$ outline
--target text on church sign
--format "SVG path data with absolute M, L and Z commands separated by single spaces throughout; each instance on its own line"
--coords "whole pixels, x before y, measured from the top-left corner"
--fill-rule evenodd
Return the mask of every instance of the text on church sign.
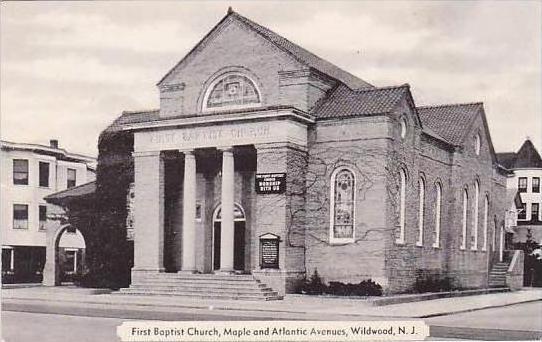
M 260 173 L 256 174 L 255 181 L 256 194 L 277 194 L 284 193 L 286 189 L 286 173 Z

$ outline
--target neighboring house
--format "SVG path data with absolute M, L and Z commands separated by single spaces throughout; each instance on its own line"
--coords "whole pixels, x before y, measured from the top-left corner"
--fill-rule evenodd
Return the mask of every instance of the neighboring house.
M 515 214 L 515 219 L 511 220 L 512 224 L 509 230 L 509 234 L 508 242 L 525 242 L 529 237 L 538 243 L 542 243 L 542 215 L 541 211 L 542 201 L 541 181 L 542 179 L 542 158 L 533 144 L 528 138 L 516 153 L 498 153 L 497 156 L 500 164 L 504 167 L 512 171 L 507 180 L 507 190 L 509 199 L 516 199 L 517 205 L 509 202 L 513 209 L 517 207 Z
M 187 273 L 249 274 L 282 294 L 293 291 L 296 281 L 317 271 L 326 282 L 356 283 L 370 278 L 382 285 L 387 293 L 412 291 L 418 281 L 453 278 L 454 286 L 473 289 L 490 285 L 489 272 L 503 243 L 504 227 L 506 171 L 498 165 L 482 103 L 416 106 L 408 85 L 376 87 L 317 56 L 231 10 L 159 83 L 160 109 L 124 112 L 101 136 L 101 145 L 114 147 L 120 134 L 131 135 L 133 142 L 123 154 L 133 157 L 134 179 L 133 187 L 134 259 L 131 291 L 159 289 L 168 273 Z M 116 161 L 112 148 L 100 151 L 100 161 Z
M 0 221 L 2 243 L 2 282 L 39 282 L 45 262 L 47 207 L 44 197 L 58 191 L 77 186 L 95 179 L 95 158 L 69 152 L 59 147 L 57 140 L 51 140 L 49 146 L 34 144 L 0 141 L 1 150 L 0 152 L 1 168 L 0 172 L 1 184 Z M 69 274 L 75 271 L 81 258 L 81 250 L 86 247 L 81 234 L 75 230 L 63 235 L 60 242 L 64 271 Z

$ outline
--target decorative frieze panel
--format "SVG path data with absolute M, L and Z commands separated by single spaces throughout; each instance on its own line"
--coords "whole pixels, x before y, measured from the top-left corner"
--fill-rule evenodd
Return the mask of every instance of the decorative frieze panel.
M 278 121 L 242 123 L 237 123 L 200 127 L 169 129 L 157 131 L 152 131 L 136 132 L 134 140 L 134 150 L 138 152 L 213 147 L 258 144 L 265 143 L 288 142 L 297 144 L 305 147 L 307 143 L 307 133 L 306 126 L 297 122 L 282 120 L 276 120 Z

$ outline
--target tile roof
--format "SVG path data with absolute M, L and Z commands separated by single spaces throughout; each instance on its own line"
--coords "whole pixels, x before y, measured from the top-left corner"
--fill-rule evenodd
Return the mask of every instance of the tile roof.
M 505 153 L 497 153 L 496 156 L 499 163 L 501 165 L 508 169 L 512 169 L 514 165 L 516 158 L 516 153 L 512 152 L 507 152 Z
M 292 42 L 272 31 L 233 11 L 232 11 L 227 14 L 232 16 L 248 26 L 274 44 L 288 52 L 301 62 L 343 83 L 352 89 L 365 88 L 372 88 L 373 86 L 367 82 L 357 77 L 329 62 L 323 59 Z
M 116 131 L 121 129 L 123 125 L 136 123 L 147 122 L 153 121 L 160 120 L 159 111 L 158 109 L 151 109 L 153 110 L 130 111 L 123 111 L 122 115 L 116 118 L 110 126 L 105 131 Z
M 67 201 L 86 196 L 94 194 L 96 190 L 96 181 L 92 181 L 84 184 L 61 191 L 51 194 L 43 198 L 48 202 L 58 204 L 63 204 Z
M 449 143 L 456 145 L 460 144 L 476 116 L 483 107 L 483 103 L 469 103 L 465 104 L 453 104 L 434 106 L 429 106 L 417 107 L 418 112 L 423 126 L 435 132 Z
M 527 139 L 520 148 L 517 153 L 510 152 L 506 153 L 498 153 L 497 158 L 500 164 L 508 169 L 525 168 L 542 168 L 542 159 L 531 140 Z
M 315 106 L 311 113 L 317 118 L 334 118 L 360 116 L 387 113 L 393 110 L 398 101 L 403 98 L 408 91 L 409 86 L 406 84 L 399 86 L 355 90 L 353 90 L 343 85 L 339 85 L 332 90 L 322 101 Z

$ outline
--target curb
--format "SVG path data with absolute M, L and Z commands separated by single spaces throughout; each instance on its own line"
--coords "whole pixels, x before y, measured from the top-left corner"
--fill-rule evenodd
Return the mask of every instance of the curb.
M 458 339 L 489 340 L 494 340 L 498 341 L 507 340 L 540 340 L 542 337 L 542 331 L 536 331 L 515 330 L 499 329 L 490 329 L 480 328 L 458 327 L 434 325 L 430 325 L 429 329 L 431 337 Z

